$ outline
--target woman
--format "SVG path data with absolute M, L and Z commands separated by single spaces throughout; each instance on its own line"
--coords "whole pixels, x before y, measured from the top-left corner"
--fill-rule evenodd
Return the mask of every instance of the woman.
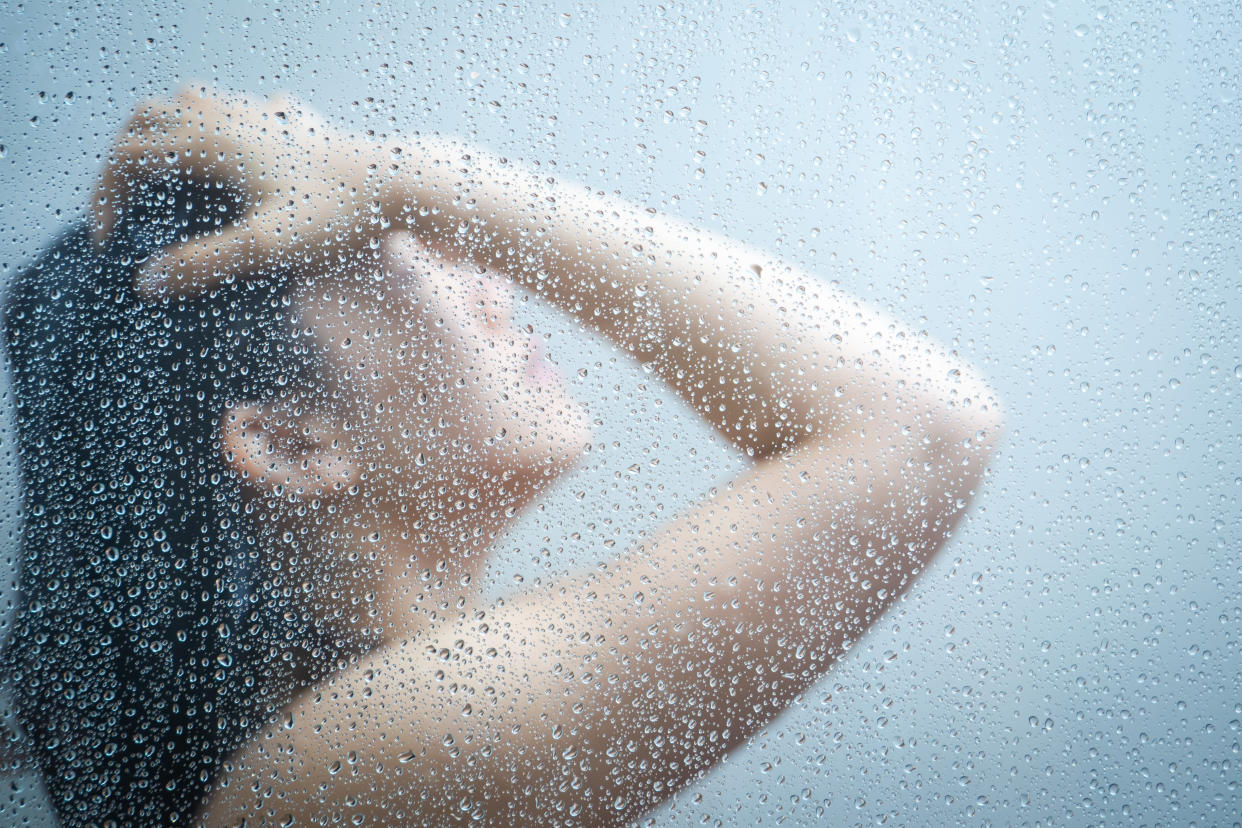
M 176 541 L 146 525 L 135 535 L 143 581 L 197 603 L 156 629 L 220 672 L 207 733 L 183 707 L 205 708 L 198 674 L 172 663 L 153 708 L 176 696 L 176 716 L 131 712 L 101 689 L 34 734 L 47 754 L 55 733 L 74 733 L 74 715 L 129 733 L 141 722 L 156 750 L 127 750 L 121 776 L 80 785 L 69 799 L 88 811 L 167 821 L 197 811 L 203 824 L 617 824 L 632 820 L 685 784 L 774 716 L 814 680 L 907 586 L 949 535 L 981 481 L 1001 428 L 1000 404 L 977 374 L 923 336 L 821 282 L 735 242 L 442 139 L 377 142 L 345 137 L 287 102 L 252 104 L 189 90 L 174 101 L 143 106 L 120 140 L 97 199 L 96 239 L 112 246 L 171 182 L 232 195 L 243 216 L 218 211 L 208 230 L 179 218 L 177 244 L 145 262 L 111 304 L 148 310 L 164 352 L 186 355 L 161 383 L 206 370 L 237 379 L 226 391 L 162 398 L 138 412 L 155 423 L 206 422 L 224 473 L 171 478 L 237 496 L 207 518 L 178 519 L 194 536 Z M 540 585 L 489 606 L 480 598 L 477 577 L 496 534 L 590 446 L 589 422 L 539 355 L 539 339 L 513 325 L 511 281 L 561 308 L 649 366 L 754 464 L 599 569 Z M 48 625 L 42 608 L 24 613 L 23 641 L 74 638 L 74 618 Z M 39 684 L 47 695 L 96 666 L 92 653 Z M 110 488 L 139 503 L 144 482 L 127 466 Z M 168 775 L 149 769 L 157 752 L 197 755 Z M 25 468 L 56 448 L 35 442 L 23 419 Z M 210 636 L 226 604 L 246 633 Z M 185 576 L 145 577 L 152 561 L 178 561 Z M 232 559 L 211 545 L 235 535 L 248 541 Z M 181 456 L 162 432 L 148 441 L 166 455 Z M 146 792 L 141 812 L 125 804 L 126 788 Z M 74 580 L 89 598 L 92 581 L 79 565 Z M 246 561 L 223 578 L 219 558 Z M 111 754 L 91 752 L 103 776 Z M 182 332 L 212 332 L 205 346 Z M 232 649 L 211 664 L 212 645 Z

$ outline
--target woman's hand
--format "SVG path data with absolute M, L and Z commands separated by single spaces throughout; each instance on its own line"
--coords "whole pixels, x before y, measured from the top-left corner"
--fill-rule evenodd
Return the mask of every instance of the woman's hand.
M 314 272 L 345 254 L 369 248 L 387 224 L 382 203 L 384 184 L 397 170 L 391 153 L 379 144 L 356 138 L 327 126 L 319 117 L 287 98 L 259 101 L 228 97 L 210 90 L 185 88 L 173 99 L 149 101 L 139 106 L 115 144 L 94 200 L 95 240 L 101 244 L 123 214 L 139 184 L 180 172 L 202 180 L 238 186 L 247 198 L 247 213 L 234 223 L 173 246 L 143 267 L 137 280 L 140 292 L 156 294 L 167 286 L 180 293 L 195 293 L 230 277 L 247 277 L 274 263 L 298 261 Z

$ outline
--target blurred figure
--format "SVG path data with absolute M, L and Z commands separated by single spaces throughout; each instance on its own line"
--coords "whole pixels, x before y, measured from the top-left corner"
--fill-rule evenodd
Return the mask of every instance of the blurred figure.
M 775 716 L 822 673 L 911 582 L 949 535 L 980 485 L 1002 429 L 1001 407 L 986 383 L 936 343 L 825 283 L 733 241 L 439 137 L 419 136 L 380 143 L 341 134 L 290 100 L 250 102 L 192 90 L 141 107 L 119 140 L 98 192 L 92 240 L 81 227 L 20 278 L 8 305 L 27 496 L 23 608 L 12 648 L 22 710 L 65 823 L 254 825 L 323 824 L 626 824 L 670 795 Z M 518 514 L 591 448 L 590 420 L 542 352 L 543 336 L 514 324 L 515 285 L 553 303 L 646 364 L 754 463 L 605 565 L 487 605 L 479 582 L 490 546 Z

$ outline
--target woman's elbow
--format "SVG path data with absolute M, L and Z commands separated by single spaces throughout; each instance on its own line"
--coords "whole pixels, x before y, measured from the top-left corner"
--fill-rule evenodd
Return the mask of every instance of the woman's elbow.
M 959 446 L 966 453 L 985 462 L 996 452 L 1004 433 L 1006 417 L 1004 406 L 996 390 L 970 367 L 953 371 L 953 382 L 947 399 L 943 400 L 942 416 L 937 429 L 941 442 Z

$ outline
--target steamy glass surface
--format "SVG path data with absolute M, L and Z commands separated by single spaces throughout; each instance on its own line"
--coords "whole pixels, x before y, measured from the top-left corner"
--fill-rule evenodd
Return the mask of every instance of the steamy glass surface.
M 1006 406 L 1005 437 L 972 508 L 924 574 L 833 666 L 727 757 L 638 819 L 644 826 L 894 824 L 1228 823 L 1238 818 L 1240 576 L 1238 396 L 1242 389 L 1238 304 L 1239 13 L 1230 4 L 1165 4 L 1141 11 L 1121 3 L 832 4 L 447 4 L 432 6 L 213 3 L 192 11 L 166 3 L 95 6 L 53 2 L 1 8 L 0 246 L 6 283 L 88 212 L 109 146 L 140 100 L 171 95 L 185 82 L 262 96 L 292 93 L 335 128 L 381 140 L 416 131 L 452 135 L 535 169 L 734 238 L 853 294 L 948 347 L 982 374 Z M 561 311 L 534 299 L 514 303 L 514 325 L 548 334 L 542 345 L 591 420 L 590 450 L 501 535 L 480 575 L 489 601 L 601 565 L 747 467 L 748 459 L 644 366 Z M 23 503 L 12 392 L 4 393 L 0 634 L 9 639 L 19 606 Z M 53 808 L 24 747 L 6 753 L 0 824 L 54 824 Z

